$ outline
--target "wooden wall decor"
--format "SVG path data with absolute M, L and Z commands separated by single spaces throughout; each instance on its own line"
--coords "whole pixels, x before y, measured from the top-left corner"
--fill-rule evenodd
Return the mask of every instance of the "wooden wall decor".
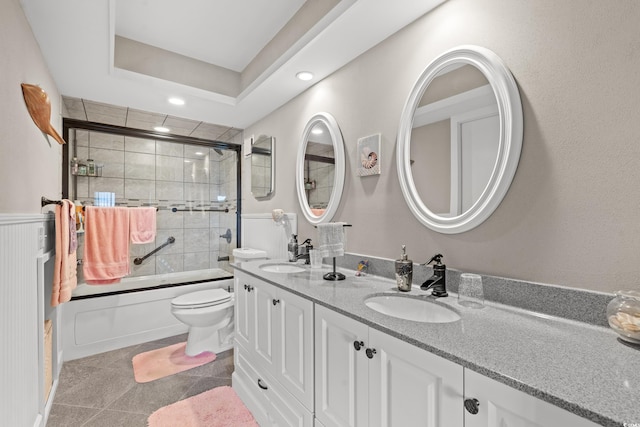
M 28 111 L 37 127 L 43 132 L 51 136 L 60 144 L 65 144 L 65 141 L 50 123 L 51 115 L 51 106 L 49 98 L 46 92 L 38 86 L 24 83 L 22 85 L 21 83 L 23 95 Z

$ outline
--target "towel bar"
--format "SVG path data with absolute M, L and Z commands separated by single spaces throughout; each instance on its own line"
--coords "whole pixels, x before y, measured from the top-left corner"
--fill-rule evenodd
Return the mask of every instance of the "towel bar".
M 334 256 L 332 260 L 332 264 L 333 268 L 332 271 L 323 275 L 323 279 L 325 280 L 336 281 L 343 280 L 347 277 L 345 275 L 336 271 L 336 257 Z M 346 223 L 342 225 L 344 226 L 342 227 L 352 227 L 352 224 L 348 224 Z M 314 227 L 317 228 L 317 226 Z
M 64 203 L 60 200 L 51 200 L 43 196 L 41 198 L 41 207 L 43 207 L 47 205 L 52 204 L 62 205 Z
M 82 211 L 85 211 L 87 206 L 82 206 Z M 129 207 L 127 206 L 110 206 L 113 207 Z M 156 211 L 160 210 L 158 209 L 160 208 L 156 207 Z M 142 206 L 145 207 L 147 206 Z M 136 207 L 131 207 L 134 208 Z
M 198 212 L 223 212 L 228 213 L 229 209 L 228 208 L 222 209 L 179 209 L 174 207 L 170 210 L 173 212 L 189 212 L 193 211 Z

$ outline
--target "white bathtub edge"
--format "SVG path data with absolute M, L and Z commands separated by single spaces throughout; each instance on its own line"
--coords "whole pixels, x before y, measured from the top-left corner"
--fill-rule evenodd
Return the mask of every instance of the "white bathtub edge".
M 216 281 L 171 287 L 152 290 L 84 299 L 70 301 L 60 306 L 62 313 L 62 323 L 61 330 L 64 361 L 68 361 L 154 340 L 168 337 L 188 332 L 187 326 L 178 321 L 171 313 L 170 300 L 185 293 L 204 289 L 233 287 L 233 278 Z M 134 320 L 137 316 L 147 322 L 152 318 L 157 327 L 142 327 Z M 91 313 L 91 318 L 95 318 L 96 325 L 86 324 L 87 313 Z M 87 336 L 100 337 L 88 343 Z M 132 320 L 132 305 L 136 308 L 134 317 Z M 85 322 L 79 322 L 78 317 L 84 318 Z M 128 320 L 122 323 L 123 317 Z M 82 344 L 77 343 L 84 340 Z

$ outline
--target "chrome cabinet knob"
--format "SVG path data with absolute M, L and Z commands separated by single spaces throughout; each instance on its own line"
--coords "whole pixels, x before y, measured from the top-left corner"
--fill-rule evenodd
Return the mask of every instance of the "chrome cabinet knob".
M 364 348 L 364 342 L 362 341 L 354 341 L 353 344 L 356 351 L 360 351 L 363 346 Z
M 366 350 L 366 356 L 370 359 L 372 359 L 377 352 L 376 349 L 368 348 Z
M 280 300 L 278 299 L 273 299 L 272 302 L 275 307 L 278 303 L 280 303 Z

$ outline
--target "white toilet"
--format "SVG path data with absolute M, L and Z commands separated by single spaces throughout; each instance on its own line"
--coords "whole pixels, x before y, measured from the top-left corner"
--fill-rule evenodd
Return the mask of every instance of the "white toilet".
M 195 356 L 205 351 L 216 353 L 231 349 L 233 345 L 233 334 L 234 324 L 233 320 L 234 310 L 234 294 L 218 288 L 192 292 L 174 298 L 171 302 L 172 314 L 179 320 L 189 326 L 188 337 L 185 353 L 190 356 Z
M 190 356 L 194 356 L 206 351 L 217 353 L 233 348 L 234 334 L 234 295 L 222 289 L 211 289 L 193 292 L 176 297 L 171 302 L 172 314 L 179 320 L 189 326 L 188 337 L 185 353 Z M 297 219 L 295 213 L 286 213 L 289 222 L 287 227 L 277 224 L 270 214 L 242 214 L 242 220 L 243 234 L 242 247 L 233 251 L 234 261 L 239 262 L 272 259 L 284 259 L 287 255 L 287 243 L 291 233 L 297 233 Z

